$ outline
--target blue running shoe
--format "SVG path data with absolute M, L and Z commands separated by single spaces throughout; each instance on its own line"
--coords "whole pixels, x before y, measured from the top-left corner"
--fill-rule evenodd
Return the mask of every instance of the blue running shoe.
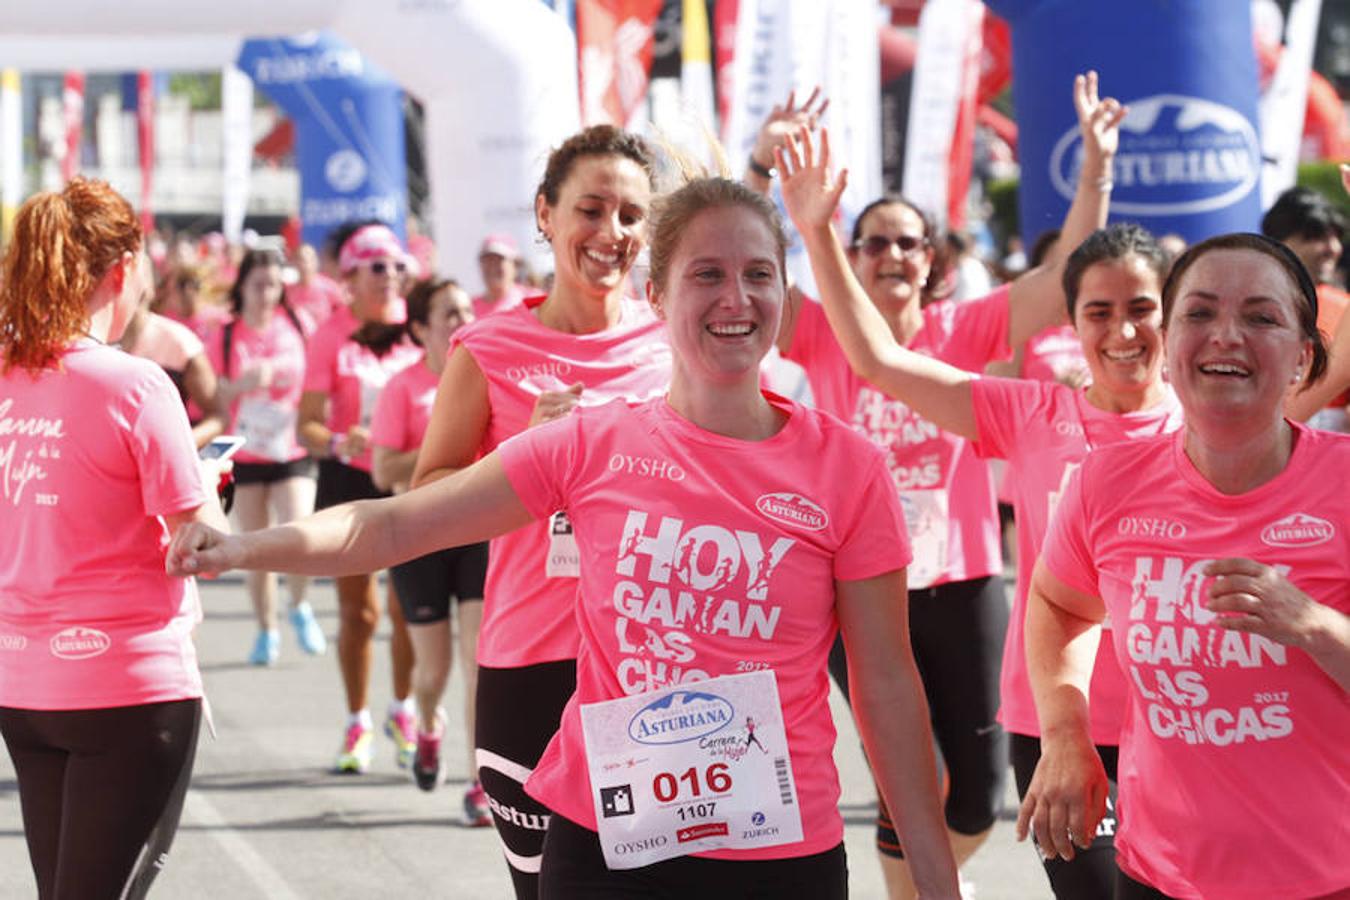
M 295 631 L 298 645 L 307 654 L 313 656 L 323 655 L 326 651 L 327 643 L 324 633 L 316 619 L 312 608 L 308 602 L 303 602 L 290 609 L 289 620 Z
M 275 664 L 279 657 L 280 649 L 280 642 L 279 633 L 275 630 L 264 630 L 259 632 L 248 658 L 249 663 L 256 666 L 269 666 Z

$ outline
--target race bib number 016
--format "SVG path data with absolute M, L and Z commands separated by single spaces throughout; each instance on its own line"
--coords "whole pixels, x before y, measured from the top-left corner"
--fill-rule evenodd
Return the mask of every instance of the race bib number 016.
M 774 672 L 768 670 L 720 677 L 580 707 L 598 829 L 606 862 L 610 869 L 631 869 L 683 855 L 717 849 L 751 849 L 802 841 L 801 821 Z

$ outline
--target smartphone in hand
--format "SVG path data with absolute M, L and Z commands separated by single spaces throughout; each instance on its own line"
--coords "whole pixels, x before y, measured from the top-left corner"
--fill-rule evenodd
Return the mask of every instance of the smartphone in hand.
M 201 459 L 208 460 L 222 460 L 229 459 L 245 445 L 246 439 L 239 435 L 222 435 L 213 439 L 198 452 Z

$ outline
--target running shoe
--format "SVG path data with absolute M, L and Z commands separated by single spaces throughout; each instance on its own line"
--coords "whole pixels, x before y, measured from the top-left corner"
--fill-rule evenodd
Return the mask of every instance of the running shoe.
M 367 772 L 371 765 L 373 753 L 373 737 L 371 729 L 357 722 L 349 726 L 346 732 L 342 748 L 337 757 L 334 770 L 341 774 L 359 774 Z
M 466 790 L 463 800 L 464 820 L 465 825 L 469 827 L 486 827 L 492 824 L 491 810 L 486 793 L 476 779 Z
M 386 734 L 394 743 L 397 749 L 397 763 L 399 768 L 408 769 L 412 763 L 417 753 L 417 734 L 415 716 L 410 712 L 400 709 L 399 711 L 390 713 L 385 721 L 384 728 Z
M 322 655 L 326 652 L 327 642 L 324 634 L 314 615 L 311 605 L 307 602 L 303 602 L 291 608 L 289 615 L 290 621 L 295 631 L 298 644 L 306 654 L 314 656 Z
M 279 633 L 275 630 L 261 630 L 258 634 L 248 658 L 248 662 L 255 666 L 269 666 L 275 664 L 279 658 L 280 648 L 280 642 Z
M 443 710 L 437 710 L 436 730 L 430 733 L 419 730 L 416 737 L 416 751 L 411 767 L 414 781 L 421 790 L 431 792 L 441 783 L 441 760 L 440 751 L 444 728 L 445 714 Z

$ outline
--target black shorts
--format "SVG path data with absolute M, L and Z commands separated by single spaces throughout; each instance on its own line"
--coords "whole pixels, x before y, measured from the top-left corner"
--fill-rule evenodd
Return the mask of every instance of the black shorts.
M 296 477 L 316 478 L 317 470 L 313 459 L 309 457 L 302 457 L 296 460 L 281 463 L 273 462 L 265 463 L 243 462 L 235 462 L 233 468 L 234 479 L 237 485 L 270 484 Z
M 384 498 L 391 495 L 376 487 L 369 472 L 347 464 L 335 459 L 321 459 L 319 463 L 319 472 L 315 508 L 319 510 L 358 500 Z
M 392 567 L 389 571 L 406 620 L 410 624 L 429 624 L 448 620 L 452 599 L 461 602 L 482 600 L 488 559 L 488 542 L 482 542 L 459 547 L 443 549 Z
M 964 835 L 977 835 L 992 826 L 1000 809 L 1008 758 L 1006 735 L 995 719 L 999 703 L 998 684 L 1008 613 L 1002 577 L 991 576 L 908 591 L 911 644 L 929 706 L 932 728 L 949 786 L 944 812 L 949 829 Z M 886 809 L 879 813 L 877 847 L 885 855 L 904 857 Z M 830 655 L 830 672 L 847 696 L 847 659 L 840 639 Z
M 798 897 L 816 900 L 845 900 L 848 895 L 848 873 L 844 844 L 808 856 L 761 860 L 725 860 L 683 856 L 628 870 L 609 870 L 605 863 L 598 834 L 555 813 L 550 820 L 544 841 L 539 900 L 624 900 L 635 897 L 680 900 L 693 897 L 768 900 L 772 898 Z

